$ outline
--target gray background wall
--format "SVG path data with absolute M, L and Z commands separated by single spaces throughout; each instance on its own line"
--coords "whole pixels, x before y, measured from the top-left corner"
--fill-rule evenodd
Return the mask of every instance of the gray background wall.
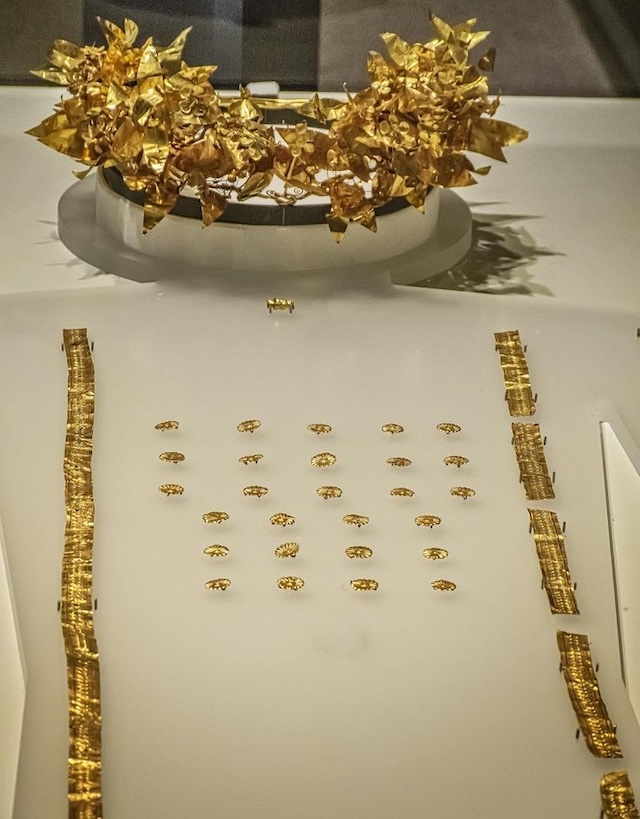
M 436 3 L 413 0 L 250 0 L 112 0 L 3 0 L 0 6 L 0 82 L 29 82 L 29 69 L 43 65 L 48 46 L 55 36 L 81 43 L 96 38 L 93 17 L 97 12 L 117 21 L 131 15 L 162 43 L 190 22 L 196 26 L 186 57 L 192 62 L 216 62 L 220 67 L 215 81 L 221 86 L 234 86 L 239 80 L 275 79 L 291 87 L 319 87 L 323 90 L 339 89 L 345 81 L 354 90 L 366 82 L 364 67 L 368 49 L 380 49 L 379 33 L 391 30 L 411 41 L 429 39 L 428 7 L 452 23 L 476 15 L 480 27 L 493 31 L 488 44 L 499 48 L 493 88 L 507 94 L 539 94 L 612 96 L 640 94 L 640 0 L 440 0 Z

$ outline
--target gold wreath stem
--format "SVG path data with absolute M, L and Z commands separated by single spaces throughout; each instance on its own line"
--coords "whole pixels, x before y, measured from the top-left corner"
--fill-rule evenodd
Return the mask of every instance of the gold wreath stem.
M 94 369 L 85 329 L 65 329 L 63 338 L 68 370 L 67 425 L 64 458 L 66 524 L 62 571 L 61 602 L 61 620 L 67 663 L 69 711 L 69 743 L 68 776 L 69 819 L 99 819 L 103 816 L 101 786 L 101 711 L 98 649 L 94 632 L 92 576 L 94 507 L 91 467 L 95 395 L 94 388 Z

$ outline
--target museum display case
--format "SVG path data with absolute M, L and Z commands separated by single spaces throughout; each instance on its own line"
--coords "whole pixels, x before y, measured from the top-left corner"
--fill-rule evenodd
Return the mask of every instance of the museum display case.
M 71 161 L 24 134 L 50 115 L 61 88 L 0 88 L 1 233 L 5 250 L 0 275 L 0 512 L 3 572 L 0 576 L 0 638 L 9 673 L 2 677 L 3 806 L 12 819 L 173 817 L 403 819 L 633 817 L 640 772 L 637 569 L 640 314 L 637 101 L 504 98 L 498 116 L 530 134 L 474 186 L 441 191 L 434 212 L 404 209 L 424 227 L 410 246 L 403 226 L 372 233 L 343 210 L 347 230 L 291 237 L 292 225 L 190 224 L 187 245 L 219 227 L 235 232 L 222 256 L 210 237 L 208 255 L 175 254 L 181 228 L 167 215 L 142 236 L 143 204 L 107 193 L 100 222 L 98 172 L 74 181 Z M 349 239 L 369 241 L 364 259 Z M 157 235 L 160 249 L 150 253 L 143 243 Z

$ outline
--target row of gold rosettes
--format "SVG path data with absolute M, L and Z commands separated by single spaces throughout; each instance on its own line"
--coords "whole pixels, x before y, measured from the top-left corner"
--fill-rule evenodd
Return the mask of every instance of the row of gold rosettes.
M 343 492 L 339 486 L 321 486 L 316 489 L 316 493 L 325 500 L 341 498 Z M 157 488 L 161 493 L 167 496 L 175 496 L 184 494 L 185 489 L 181 484 L 173 483 L 164 483 Z M 267 487 L 259 485 L 252 485 L 242 488 L 243 495 L 250 497 L 262 497 L 268 494 L 269 490 Z M 465 500 L 476 495 L 476 491 L 470 487 L 462 486 L 457 486 L 450 489 L 451 496 L 459 497 Z M 393 497 L 413 497 L 415 494 L 414 490 L 406 487 L 395 487 L 388 493 Z
M 565 678 L 568 691 L 579 725 L 589 749 L 596 756 L 602 758 L 616 758 L 623 756 L 617 741 L 615 728 L 610 719 L 606 707 L 602 698 L 592 662 L 588 639 L 587 635 L 557 631 L 557 641 L 560 653 L 560 665 Z
M 286 576 L 276 579 L 277 587 L 283 590 L 298 591 L 304 587 L 305 582 L 302 578 L 295 576 Z M 351 588 L 356 591 L 378 591 L 380 583 L 376 580 L 371 578 L 358 578 L 350 581 Z M 205 589 L 216 591 L 226 591 L 231 585 L 232 581 L 228 578 L 216 578 L 205 583 Z M 453 591 L 457 588 L 454 582 L 442 579 L 430 582 L 431 588 L 436 591 Z
M 500 355 L 500 360 L 505 386 L 505 397 L 511 417 L 530 416 L 536 413 L 536 404 L 531 387 L 529 370 L 519 333 L 517 330 L 494 333 L 496 343 L 495 347 Z
M 299 543 L 295 542 L 287 542 L 281 544 L 274 549 L 274 556 L 280 559 L 292 559 L 297 557 L 301 548 Z M 359 545 L 346 547 L 345 554 L 349 559 L 369 559 L 374 556 L 373 549 L 367 546 Z M 223 544 L 212 544 L 203 550 L 205 554 L 213 558 L 223 558 L 228 556 L 230 552 L 229 547 Z M 422 555 L 425 559 L 434 560 L 441 560 L 447 558 L 449 553 L 446 549 L 435 547 L 429 547 L 422 550 Z
M 527 500 L 539 500 L 555 498 L 552 478 L 549 473 L 544 451 L 539 425 L 532 423 L 512 423 L 512 440 L 520 473 L 520 480 L 524 486 Z
M 295 525 L 296 517 L 284 512 L 278 512 L 270 516 L 269 520 L 272 525 L 278 525 L 284 527 Z M 230 515 L 224 511 L 210 511 L 202 515 L 203 522 L 209 524 L 213 523 L 218 524 L 224 523 L 230 519 Z M 419 515 L 414 518 L 414 522 L 418 526 L 433 528 L 433 527 L 441 524 L 442 519 L 435 515 Z M 360 528 L 369 524 L 370 518 L 366 516 L 357 514 L 346 514 L 342 519 L 345 524 L 352 525 Z
M 310 460 L 311 465 L 320 468 L 331 466 L 336 463 L 337 458 L 333 453 L 327 452 L 315 454 Z M 159 459 L 164 462 L 168 462 L 176 464 L 184 462 L 187 458 L 183 453 L 176 451 L 166 451 L 159 454 Z M 458 468 L 469 463 L 469 459 L 464 456 L 456 455 L 445 456 L 443 462 L 446 466 L 454 465 Z M 412 465 L 411 459 L 404 457 L 392 457 L 387 459 L 386 463 L 392 466 L 399 467 L 407 467 Z M 251 464 L 257 464 L 264 456 L 261 452 L 249 455 L 242 456 L 237 460 L 245 465 Z
M 542 574 L 542 582 L 548 597 L 552 614 L 562 614 L 575 615 L 579 614 L 574 585 L 571 579 L 567 557 L 564 545 L 564 535 L 557 515 L 552 511 L 536 509 L 528 509 L 530 520 L 530 529 L 533 533 L 539 562 Z
M 262 422 L 257 419 L 248 419 L 239 423 L 236 428 L 238 432 L 247 433 L 253 433 L 262 426 Z M 435 428 L 439 431 L 448 435 L 460 432 L 461 428 L 458 424 L 450 422 L 442 422 L 437 424 Z M 314 434 L 327 434 L 332 432 L 332 425 L 325 423 L 312 423 L 307 426 L 307 429 Z M 179 421 L 175 420 L 166 420 L 156 423 L 155 429 L 162 432 L 166 431 L 179 429 Z M 399 434 L 404 432 L 404 427 L 396 423 L 386 423 L 381 427 L 381 431 L 390 434 Z

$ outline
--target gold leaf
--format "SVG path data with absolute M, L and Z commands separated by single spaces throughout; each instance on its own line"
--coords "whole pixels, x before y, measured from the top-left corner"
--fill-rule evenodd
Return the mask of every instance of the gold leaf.
M 238 192 L 237 197 L 238 201 L 243 201 L 259 193 L 267 187 L 273 178 L 273 174 L 270 170 L 265 172 L 258 172 L 251 175 L 246 181 Z

